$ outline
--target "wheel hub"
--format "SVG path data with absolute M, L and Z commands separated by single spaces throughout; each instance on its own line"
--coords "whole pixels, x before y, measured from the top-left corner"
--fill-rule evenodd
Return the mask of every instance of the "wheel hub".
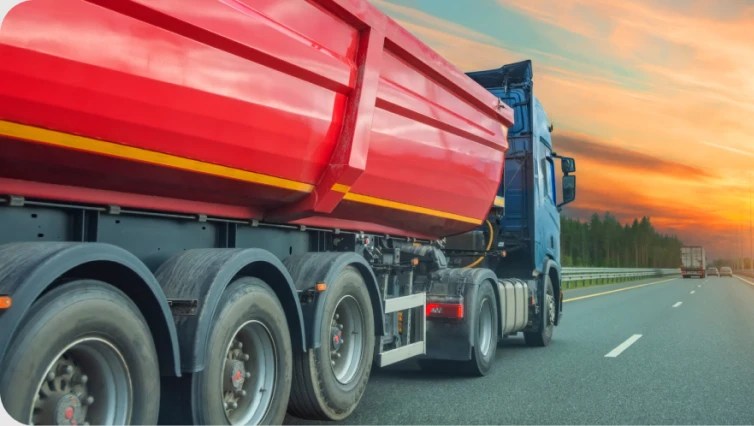
M 479 312 L 479 320 L 478 335 L 477 337 L 480 351 L 482 355 L 486 357 L 489 353 L 492 346 L 492 341 L 494 337 L 492 332 L 493 326 L 493 312 L 491 309 L 489 299 L 484 299 Z
M 330 363 L 336 380 L 344 384 L 349 383 L 357 372 L 364 348 L 363 344 L 364 324 L 361 309 L 356 299 L 351 296 L 344 296 L 337 304 L 330 322 L 330 338 L 329 347 Z
M 228 346 L 223 373 L 222 402 L 226 418 L 230 424 L 257 424 L 262 420 L 270 404 L 273 393 L 276 365 L 274 359 L 274 344 L 267 329 L 262 323 L 252 320 L 240 326 Z
M 331 327 L 332 350 L 336 352 L 340 350 L 344 343 L 342 325 L 336 325 Z
M 252 375 L 247 371 L 246 364 L 250 360 L 250 355 L 245 352 L 243 343 L 235 338 L 228 352 L 225 367 L 225 376 L 228 380 L 224 388 L 224 406 L 226 413 L 232 413 L 242 404 L 242 400 L 246 397 L 247 391 L 243 389 L 248 378 Z
M 50 423 L 60 425 L 86 425 L 87 409 L 94 401 L 93 397 L 89 396 L 87 384 L 88 378 L 72 360 L 66 357 L 61 357 L 55 361 L 47 373 L 33 405 L 33 423 Z
M 76 340 L 58 354 L 50 363 L 40 380 L 37 392 L 33 400 L 28 423 L 87 426 L 90 422 L 98 424 L 123 424 L 129 422 L 131 410 L 131 392 L 129 373 L 121 354 L 113 345 L 103 339 L 87 337 Z
M 61 396 L 56 405 L 55 414 L 56 420 L 56 424 L 61 425 L 82 425 L 84 422 L 86 413 L 82 406 L 82 401 L 74 394 L 69 393 Z
M 242 361 L 238 360 L 230 360 L 226 365 L 226 377 L 228 377 L 230 381 L 229 383 L 231 388 L 237 391 L 242 389 L 245 381 L 246 375 L 246 370 L 244 365 Z

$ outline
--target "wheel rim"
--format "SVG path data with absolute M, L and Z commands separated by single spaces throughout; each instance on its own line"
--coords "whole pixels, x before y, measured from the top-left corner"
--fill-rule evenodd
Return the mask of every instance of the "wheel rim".
M 94 424 L 126 424 L 130 422 L 133 399 L 130 372 L 122 354 L 113 344 L 101 338 L 82 338 L 73 342 L 57 355 L 47 367 L 39 383 L 29 416 L 31 424 L 83 425 Z
M 358 370 L 359 365 L 363 356 L 364 344 L 365 323 L 360 305 L 354 297 L 348 295 L 341 298 L 337 304 L 331 322 L 330 342 L 329 346 L 330 354 L 330 362 L 335 378 L 342 384 L 346 384 L 353 380 Z
M 547 314 L 547 318 L 548 326 L 554 325 L 555 321 L 555 316 L 556 312 L 555 305 L 555 298 L 551 293 L 547 293 L 546 298 L 548 310 Z
M 256 424 L 261 423 L 269 408 L 273 396 L 275 380 L 277 374 L 276 349 L 269 329 L 259 321 L 253 320 L 245 323 L 237 329 L 227 348 L 222 379 L 222 399 L 226 417 L 230 424 Z
M 478 338 L 480 353 L 486 357 L 490 351 L 492 338 L 492 310 L 490 304 L 489 299 L 485 298 L 482 303 L 479 313 L 480 316 L 479 321 L 479 329 Z

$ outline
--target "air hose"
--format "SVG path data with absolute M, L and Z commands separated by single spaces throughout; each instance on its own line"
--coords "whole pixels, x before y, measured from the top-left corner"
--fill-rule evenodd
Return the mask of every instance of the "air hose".
M 485 251 L 488 252 L 491 248 L 494 239 L 493 236 L 493 231 L 494 233 L 493 227 L 490 221 L 486 219 L 486 223 L 488 227 L 489 232 L 488 241 Z M 463 268 L 471 268 L 475 267 L 481 263 L 484 259 L 486 255 L 482 255 L 470 264 Z

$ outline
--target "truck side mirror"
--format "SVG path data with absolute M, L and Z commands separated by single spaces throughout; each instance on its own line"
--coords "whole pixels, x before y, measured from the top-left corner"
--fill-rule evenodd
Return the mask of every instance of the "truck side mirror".
M 575 200 L 576 194 L 576 177 L 573 175 L 567 175 L 562 177 L 562 194 L 563 200 L 558 206 L 558 208 Z
M 569 157 L 561 157 L 560 156 L 562 173 L 565 175 L 567 175 L 576 171 L 576 166 L 575 161 L 573 158 Z

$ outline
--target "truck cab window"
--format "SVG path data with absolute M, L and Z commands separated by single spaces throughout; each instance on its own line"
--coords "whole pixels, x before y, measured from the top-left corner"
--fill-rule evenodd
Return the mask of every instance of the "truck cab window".
M 553 204 L 557 204 L 556 191 L 557 186 L 556 185 L 556 181 L 554 169 L 554 161 L 549 156 L 546 160 L 546 165 L 547 175 L 546 179 L 549 187 L 547 192 L 549 197 Z

